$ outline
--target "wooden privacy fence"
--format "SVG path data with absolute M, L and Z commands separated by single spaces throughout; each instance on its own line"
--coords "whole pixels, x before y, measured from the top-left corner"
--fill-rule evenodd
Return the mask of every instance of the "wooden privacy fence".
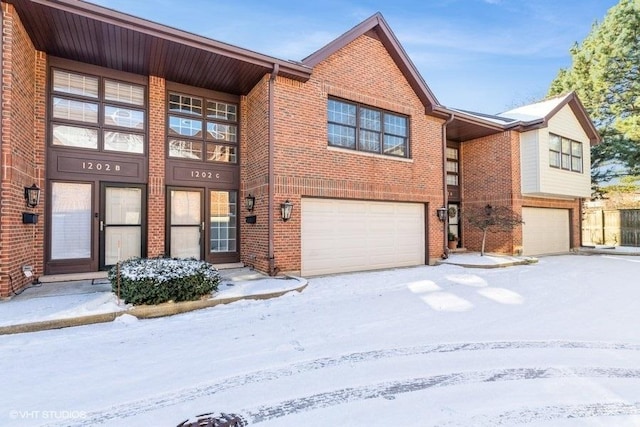
M 588 210 L 584 212 L 582 227 L 582 233 L 583 245 L 601 245 L 624 246 L 631 246 L 640 247 L 640 209 L 621 209 L 619 210 Z

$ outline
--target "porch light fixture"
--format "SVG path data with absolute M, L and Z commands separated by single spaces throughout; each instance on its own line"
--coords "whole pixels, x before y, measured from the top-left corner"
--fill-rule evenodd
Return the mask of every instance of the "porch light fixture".
M 293 207 L 293 203 L 288 200 L 285 201 L 285 202 L 280 205 L 281 210 L 281 214 L 282 220 L 286 222 L 287 221 L 291 218 L 291 215 Z
M 247 210 L 247 211 L 252 212 L 254 208 L 255 204 L 255 196 L 252 196 L 250 193 L 249 195 L 245 197 L 245 206 Z
M 493 212 L 494 207 L 493 209 L 492 205 L 488 204 L 487 204 L 484 209 L 487 216 L 491 216 Z
M 27 206 L 31 208 L 35 208 L 39 202 L 40 193 L 40 189 L 35 183 L 30 187 L 24 187 L 24 197 L 26 201 Z
M 447 212 L 448 214 L 447 208 L 443 206 L 444 207 L 441 207 L 436 210 L 438 219 L 442 222 L 444 222 L 447 217 Z

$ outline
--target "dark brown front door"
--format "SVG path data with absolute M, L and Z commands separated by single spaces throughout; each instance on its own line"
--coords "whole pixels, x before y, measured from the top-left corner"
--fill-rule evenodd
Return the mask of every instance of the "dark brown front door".
M 235 262 L 239 261 L 238 226 L 237 208 L 238 209 L 237 191 L 196 189 L 192 188 L 180 188 L 174 187 L 169 189 L 168 212 L 168 234 L 167 241 L 169 256 L 179 258 L 193 258 L 202 259 L 215 264 Z
M 202 234 L 204 230 L 203 211 L 203 200 L 204 192 L 200 189 L 171 189 L 169 192 L 169 205 L 168 214 L 169 220 L 168 235 L 169 253 L 172 258 L 191 258 L 202 259 L 203 254 L 202 245 Z
M 145 206 L 145 189 L 144 185 L 114 184 L 101 183 L 101 201 L 99 230 L 100 242 L 99 248 L 100 268 L 106 269 L 120 261 L 135 257 L 142 257 L 144 253 L 144 227 L 146 215 Z

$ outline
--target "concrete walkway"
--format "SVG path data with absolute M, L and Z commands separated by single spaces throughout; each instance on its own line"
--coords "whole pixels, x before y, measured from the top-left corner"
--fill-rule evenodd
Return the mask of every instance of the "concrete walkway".
M 30 287 L 6 301 L 0 301 L 0 335 L 31 332 L 97 323 L 110 322 L 123 315 L 128 315 L 143 318 L 162 317 L 233 302 L 244 299 L 265 299 L 278 297 L 292 291 L 302 291 L 307 285 L 307 279 L 295 277 L 270 277 L 247 268 L 220 270 L 222 277 L 218 290 L 208 299 L 175 303 L 171 302 L 155 305 L 130 306 L 120 301 L 112 291 L 110 282 L 105 278 L 48 283 L 44 283 Z

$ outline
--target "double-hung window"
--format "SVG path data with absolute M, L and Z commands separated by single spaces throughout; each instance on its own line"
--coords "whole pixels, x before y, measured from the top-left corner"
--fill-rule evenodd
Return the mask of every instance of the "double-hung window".
M 367 106 L 335 99 L 329 99 L 327 108 L 328 126 L 328 144 L 332 146 L 385 155 L 401 157 L 409 157 L 409 150 L 408 117 Z
M 238 125 L 238 108 L 236 104 L 227 103 L 195 96 L 177 93 L 170 93 L 168 97 L 168 141 L 170 157 L 213 162 L 237 163 Z
M 551 167 L 553 167 L 580 173 L 583 171 L 582 148 L 582 143 L 553 134 L 549 134 L 549 163 Z

